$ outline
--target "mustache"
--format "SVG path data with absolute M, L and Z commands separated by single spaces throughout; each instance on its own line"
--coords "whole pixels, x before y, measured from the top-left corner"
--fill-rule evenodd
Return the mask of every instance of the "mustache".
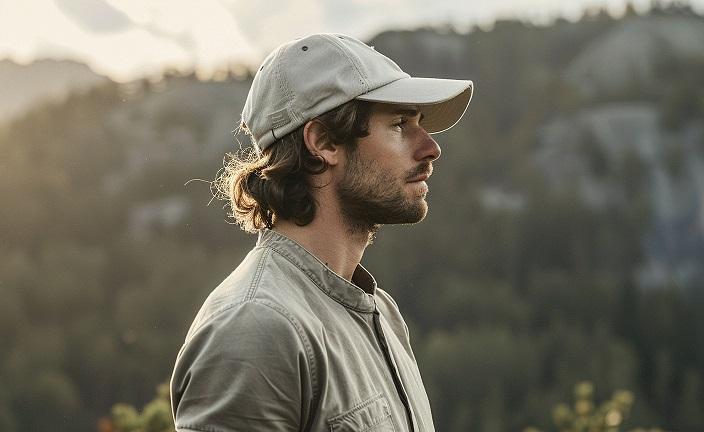
M 407 181 L 412 179 L 420 175 L 425 174 L 431 175 L 433 171 L 433 167 L 431 162 L 426 161 L 420 164 L 416 167 L 408 172 L 406 179 Z

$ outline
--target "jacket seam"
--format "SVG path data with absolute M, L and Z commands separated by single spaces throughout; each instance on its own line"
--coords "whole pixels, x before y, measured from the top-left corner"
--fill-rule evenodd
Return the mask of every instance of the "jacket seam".
M 228 303 L 213 311 L 208 315 L 203 317 L 199 326 L 189 331 L 189 335 L 183 345 L 184 345 L 202 328 L 219 315 L 235 307 L 240 305 L 249 300 L 251 300 L 254 295 L 263 271 L 264 263 L 268 255 L 268 251 L 264 251 L 263 255 L 259 259 L 256 272 L 245 296 L 243 300 L 233 303 Z
M 259 282 L 261 278 L 266 260 L 269 254 L 269 250 L 265 250 L 259 260 L 255 274 L 251 281 L 250 286 L 244 298 L 245 301 L 252 299 L 259 285 Z
M 358 308 L 345 303 L 338 299 L 330 295 L 328 291 L 323 288 L 322 282 L 318 281 L 309 271 L 301 267 L 282 251 L 276 248 L 272 245 L 268 245 L 267 247 L 270 248 L 284 258 L 290 263 L 298 269 L 310 279 L 316 286 L 319 290 L 323 292 L 326 296 L 330 298 L 344 307 L 355 311 L 361 313 L 365 313 L 370 314 L 374 311 L 369 311 Z
M 269 308 L 285 318 L 294 328 L 300 340 L 304 347 L 309 364 L 312 390 L 313 394 L 311 405 L 312 407 L 316 405 L 319 398 L 318 390 L 318 385 L 317 368 L 312 350 L 312 345 L 295 317 L 284 308 L 264 300 L 254 299 L 244 300 L 231 304 L 215 313 L 210 316 L 212 318 L 231 309 L 247 303 L 255 303 Z M 219 432 L 221 429 L 205 427 L 199 427 L 188 425 L 180 426 L 180 427 L 205 432 Z M 315 411 L 312 408 L 308 417 L 306 427 L 310 423 Z
M 300 324 L 290 312 L 281 306 L 259 299 L 252 299 L 247 302 L 256 303 L 269 308 L 275 311 L 288 320 L 290 324 L 294 327 L 304 347 L 308 358 L 313 395 L 310 412 L 307 420 L 306 427 L 310 424 L 311 419 L 315 411 L 312 407 L 316 406 L 319 396 L 317 393 L 318 385 L 317 368 L 312 350 L 312 346 L 309 340 Z

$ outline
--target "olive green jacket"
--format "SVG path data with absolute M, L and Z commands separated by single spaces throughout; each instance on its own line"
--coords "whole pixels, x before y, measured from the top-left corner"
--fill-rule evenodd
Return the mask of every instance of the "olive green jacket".
M 355 431 L 359 432 L 404 431 L 429 432 L 434 430 L 429 403 L 409 341 L 408 329 L 391 295 L 376 287 L 375 279 L 360 265 L 356 268 L 351 283 L 339 276 L 296 242 L 272 230 L 261 230 L 256 246 L 233 273 L 210 294 L 192 324 L 177 358 L 171 381 L 172 408 L 177 431 L 229 432 L 234 431 Z

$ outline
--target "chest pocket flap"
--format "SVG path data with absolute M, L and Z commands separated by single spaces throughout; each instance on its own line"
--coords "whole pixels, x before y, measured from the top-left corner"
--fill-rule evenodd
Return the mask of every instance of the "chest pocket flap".
M 394 424 L 388 402 L 385 396 L 380 393 L 375 396 L 360 403 L 350 410 L 330 418 L 327 422 L 329 426 L 329 432 L 395 432 Z

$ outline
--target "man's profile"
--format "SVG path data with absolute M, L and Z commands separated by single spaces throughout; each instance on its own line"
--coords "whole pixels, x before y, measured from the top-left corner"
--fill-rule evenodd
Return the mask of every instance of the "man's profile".
M 432 173 L 432 162 L 440 156 L 440 148 L 429 134 L 451 128 L 463 115 L 472 96 L 472 81 L 412 78 L 392 61 L 355 38 L 334 34 L 316 34 L 281 45 L 266 58 L 255 76 L 242 115 L 241 129 L 250 135 L 255 149 L 249 156 L 231 160 L 219 184 L 231 203 L 233 215 L 243 230 L 258 233 L 258 242 L 235 270 L 210 294 L 193 322 L 177 358 L 171 382 L 172 408 L 177 431 L 434 431 L 430 406 L 409 340 L 408 329 L 394 301 L 360 263 L 365 248 L 381 225 L 417 223 L 427 215 L 427 179 Z

